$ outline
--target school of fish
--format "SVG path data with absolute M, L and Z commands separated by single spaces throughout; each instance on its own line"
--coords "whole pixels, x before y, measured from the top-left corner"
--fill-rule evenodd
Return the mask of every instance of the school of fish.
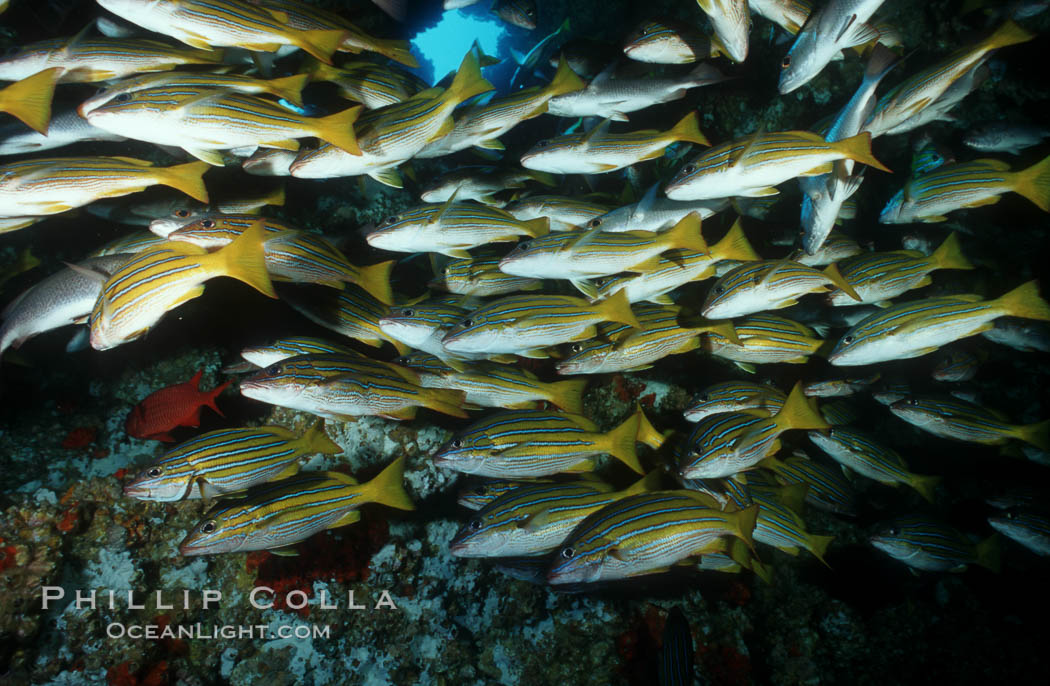
M 296 336 L 247 347 L 228 372 L 247 373 L 236 385 L 244 397 L 316 416 L 303 434 L 276 425 L 228 427 L 196 435 L 143 466 L 124 484 L 125 497 L 161 502 L 211 498 L 216 506 L 176 546 L 182 556 L 265 550 L 287 555 L 312 534 L 357 522 L 363 504 L 415 509 L 403 483 L 403 456 L 363 483 L 340 471 L 299 471 L 308 457 L 343 453 L 324 426 L 368 415 L 409 422 L 426 409 L 460 422 L 431 459 L 437 467 L 475 477 L 457 496 L 471 512 L 450 545 L 455 557 L 528 558 L 533 581 L 571 590 L 683 568 L 773 575 L 772 548 L 825 561 L 835 542 L 806 526 L 807 506 L 848 517 L 857 510 L 857 477 L 899 489 L 919 505 L 944 498 L 941 476 L 914 473 L 891 435 L 870 430 L 848 400 L 867 395 L 897 419 L 943 439 L 1008 448 L 1050 463 L 1050 420 L 1020 423 L 952 388 L 980 373 L 981 347 L 955 343 L 976 336 L 1030 355 L 1050 352 L 1050 309 L 1035 280 L 1014 279 L 972 291 L 937 275 L 980 268 L 966 236 L 1007 192 L 1021 195 L 1033 223 L 1050 213 L 1050 155 L 1022 166 L 1002 157 L 1041 145 L 1050 132 L 1036 125 L 1000 123 L 970 131 L 957 161 L 924 134 L 987 81 L 989 57 L 1035 38 L 1017 9 L 947 55 L 927 55 L 887 21 L 896 0 L 697 0 L 689 26 L 654 20 L 623 28 L 618 59 L 596 67 L 570 46 L 570 20 L 520 55 L 510 86 L 496 89 L 483 70 L 510 57 L 469 49 L 454 74 L 431 87 L 411 70 L 419 65 L 406 41 L 372 37 L 341 14 L 290 0 L 97 0 L 102 20 L 78 34 L 24 45 L 0 58 L 0 110 L 19 121 L 0 144 L 0 232 L 28 231 L 81 209 L 112 222 L 143 226 L 51 274 L 8 302 L 0 329 L 0 354 L 58 327 L 79 327 L 69 349 L 109 350 L 136 341 L 219 276 L 242 281 L 245 308 L 274 297 L 339 337 Z M 645 110 L 730 86 L 765 21 L 787 37 L 772 101 L 809 88 L 831 63 L 859 66 L 853 95 L 824 120 L 709 139 L 704 108 L 671 106 L 657 129 L 632 124 Z M 339 177 L 417 201 L 366 228 L 365 246 L 298 227 L 276 216 L 285 192 L 246 175 L 302 184 Z M 596 424 L 584 392 L 615 375 L 675 371 L 674 355 L 724 359 L 722 378 L 676 380 L 697 392 L 680 423 L 655 428 L 641 403 L 609 426 Z M 919 571 L 961 571 L 971 564 L 998 568 L 1000 538 L 957 529 L 930 515 L 902 512 L 870 538 L 870 545 Z M 1050 555 L 1050 519 L 1037 506 L 1011 504 L 987 526 L 1041 555 Z M 886 205 L 872 220 L 885 225 L 954 222 L 932 245 L 882 226 L 890 251 L 866 249 L 848 231 L 876 200 Z M 169 441 L 173 425 L 192 426 L 226 384 L 198 401 L 199 373 L 184 390 L 195 400 L 186 417 L 129 417 L 129 433 Z M 897 361 L 921 357 L 945 393 L 916 392 L 893 378 Z M 910 170 L 884 165 L 879 138 L 920 131 Z M 521 0 L 495 2 L 492 13 L 521 32 L 536 29 L 541 6 Z M 798 226 L 779 242 L 761 219 L 774 203 L 797 205 Z M 212 197 L 208 171 L 240 166 L 244 190 L 232 197 Z M 100 84 L 99 92 L 69 109 L 52 111 L 52 100 L 77 84 Z M 160 184 L 179 193 L 166 203 L 115 200 Z M 770 365 L 800 364 L 794 385 L 763 382 Z M 113 154 L 59 157 L 50 151 L 89 141 Z M 893 197 L 865 196 L 864 180 L 892 174 Z M 424 263 L 433 272 L 422 296 L 401 273 Z M 624 194 L 580 191 L 605 179 L 626 179 Z M 148 159 L 120 154 L 127 140 L 156 145 Z M 338 96 L 319 108 L 313 93 L 321 83 Z M 445 0 L 446 12 L 471 5 L 470 0 Z M 396 18 L 402 3 L 375 3 Z M 26 256 L 11 275 L 33 267 Z

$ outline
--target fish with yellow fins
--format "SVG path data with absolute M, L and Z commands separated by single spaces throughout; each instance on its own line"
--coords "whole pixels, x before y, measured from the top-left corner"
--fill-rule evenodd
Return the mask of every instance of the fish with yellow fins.
M 216 166 L 223 166 L 224 160 L 217 151 L 259 146 L 299 150 L 299 138 L 314 136 L 335 145 L 350 155 L 361 155 L 353 128 L 361 111 L 361 107 L 352 107 L 323 118 L 310 118 L 295 114 L 272 102 L 253 95 L 203 87 L 174 86 L 153 88 L 123 94 L 104 104 L 88 111 L 85 118 L 93 126 L 128 137 L 161 145 L 180 147 L 195 157 Z
M 91 346 L 97 350 L 107 350 L 142 336 L 169 311 L 203 294 L 205 281 L 220 276 L 227 276 L 240 280 L 273 299 L 276 295 L 266 270 L 262 245 L 264 238 L 263 222 L 258 222 L 225 248 L 213 253 L 188 243 L 168 242 L 157 248 L 138 253 L 110 275 L 96 274 L 105 283 L 89 318 Z
M 432 88 L 425 90 L 402 102 L 366 112 L 355 124 L 358 145 L 362 155 L 352 155 L 336 146 L 325 144 L 313 150 L 300 153 L 290 167 L 291 175 L 300 178 L 323 178 L 381 173 L 411 158 L 431 143 L 451 132 L 454 128 L 453 109 L 470 98 L 493 89 L 492 85 L 482 76 L 477 56 L 472 51 L 468 51 L 448 89 Z
M 340 472 L 308 472 L 250 490 L 245 497 L 221 501 L 187 535 L 179 545 L 179 553 L 187 556 L 258 550 L 269 550 L 277 554 L 294 554 L 292 546 L 321 531 L 351 524 L 360 519 L 359 507 L 370 502 L 402 510 L 414 510 L 415 506 L 403 486 L 404 457 L 399 457 L 370 481 L 360 485 L 354 478 Z
M 46 135 L 51 117 L 51 106 L 57 79 L 61 71 L 57 68 L 50 68 L 27 77 L 0 90 L 0 111 L 6 112 L 17 118 L 35 131 Z
M 665 187 L 665 195 L 673 200 L 695 200 L 736 196 L 764 196 L 777 194 L 776 186 L 795 177 L 831 173 L 833 161 L 848 159 L 888 172 L 888 168 L 876 159 L 871 151 L 871 135 L 865 132 L 836 142 L 829 142 L 817 134 L 806 131 L 783 131 L 768 133 L 759 133 L 713 147 L 682 167 Z
M 165 185 L 176 189 L 203 203 L 209 202 L 202 176 L 210 167 L 202 161 L 168 167 L 155 167 L 148 161 L 126 157 L 89 157 L 84 158 L 35 158 L 0 166 L 0 231 L 17 229 L 33 223 L 34 218 L 62 213 L 101 199 L 117 197 L 141 191 L 155 185 Z

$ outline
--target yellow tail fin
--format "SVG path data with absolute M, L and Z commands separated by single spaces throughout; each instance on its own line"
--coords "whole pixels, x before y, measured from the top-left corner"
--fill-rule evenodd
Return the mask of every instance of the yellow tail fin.
M 636 318 L 631 308 L 625 289 L 621 289 L 611 296 L 600 302 L 595 305 L 596 311 L 603 316 L 604 320 L 618 323 L 625 324 L 636 329 L 642 329 L 642 326 Z
M 551 97 L 583 89 L 587 85 L 569 66 L 563 54 L 560 59 L 555 75 L 545 90 L 545 95 Z
M 731 514 L 727 514 L 727 521 L 732 527 L 731 533 L 745 542 L 753 553 L 755 549 L 754 545 L 753 534 L 759 512 L 759 505 L 752 505 L 747 508 Z
M 671 229 L 662 234 L 657 238 L 666 250 L 675 249 L 683 249 L 706 254 L 710 249 L 702 234 L 701 220 L 698 213 L 693 212 L 680 219 Z
M 285 186 L 282 184 L 259 200 L 265 204 L 265 205 L 279 207 L 284 206 L 286 199 L 285 190 Z
M 461 64 L 450 86 L 445 94 L 445 100 L 458 104 L 478 94 L 493 90 L 494 86 L 482 76 L 477 58 L 473 51 L 468 51 Z
M 1000 572 L 1000 553 L 999 538 L 995 533 L 987 538 L 978 543 L 976 547 L 976 563 L 996 573 Z
M 935 502 L 935 491 L 941 481 L 941 476 L 932 476 L 912 475 L 908 482 L 923 498 L 932 503 Z
M 848 158 L 886 172 L 893 172 L 874 157 L 871 148 L 871 136 L 870 132 L 865 131 L 852 137 L 830 144 L 835 149 L 842 153 Z
M 859 302 L 863 299 L 857 294 L 853 287 L 841 274 L 836 264 L 831 264 L 822 272 L 834 285 L 855 300 Z
M 1034 445 L 1044 451 L 1050 451 L 1050 420 L 1045 420 L 1040 422 L 1018 427 L 1016 435 L 1019 439 Z
M 656 429 L 651 423 L 645 414 L 640 404 L 637 404 L 635 414 L 639 417 L 638 431 L 636 435 L 636 441 L 644 444 L 655 450 L 660 448 L 668 438 Z
M 344 452 L 342 447 L 329 438 L 324 430 L 325 424 L 324 418 L 318 418 L 318 420 L 311 425 L 302 438 L 302 444 L 312 453 L 320 453 L 328 455 L 335 455 Z
M 1050 306 L 1039 294 L 1038 282 L 1034 280 L 1025 283 L 1000 297 L 995 301 L 1001 308 L 1004 314 L 1029 319 L 1050 321 Z
M 209 197 L 202 176 L 213 166 L 206 162 L 198 161 L 190 163 L 157 169 L 159 176 L 158 183 L 174 188 L 205 204 L 209 203 Z
M 205 257 L 213 259 L 221 265 L 222 273 L 243 282 L 271 298 L 277 298 L 267 271 L 264 257 L 263 244 L 269 236 L 265 232 L 265 224 L 263 220 L 258 220 L 227 246 Z
M 996 49 L 1007 46 L 1026 42 L 1035 38 L 1035 35 L 1022 28 L 1012 20 L 1008 19 L 991 35 L 980 44 L 980 48 L 986 51 Z
M 608 453 L 622 462 L 634 471 L 640 474 L 645 473 L 637 457 L 635 445 L 639 422 L 637 414 L 631 414 L 625 421 L 605 435 L 606 444 L 604 448 Z
M 965 256 L 962 251 L 957 234 L 953 231 L 934 252 L 930 257 L 930 261 L 937 269 L 962 269 L 967 270 L 974 269 L 974 267 Z
M 560 409 L 572 414 L 583 415 L 583 394 L 588 383 L 587 379 L 573 379 L 549 384 L 549 391 L 548 400 Z
M 390 305 L 394 303 L 390 281 L 390 273 L 396 261 L 391 260 L 373 265 L 358 267 L 357 285 L 372 295 L 383 304 Z
M 349 33 L 339 30 L 322 30 L 300 31 L 289 30 L 289 35 L 294 45 L 327 64 L 332 64 L 331 56 L 340 46 Z
M 550 230 L 549 217 L 539 217 L 534 219 L 522 222 L 522 227 L 526 234 L 534 238 L 548 234 Z
M 682 119 L 668 132 L 669 138 L 675 141 L 692 143 L 705 146 L 710 146 L 710 142 L 700 130 L 698 116 L 696 111 L 692 111 Z
M 717 243 L 711 247 L 711 255 L 718 260 L 756 261 L 761 259 L 752 247 L 742 229 L 741 221 L 739 216 L 726 235 Z
M 414 510 L 415 507 L 408 493 L 404 490 L 403 479 L 405 458 L 403 456 L 396 459 L 373 479 L 362 486 L 370 502 L 376 503 L 403 510 Z
M 372 38 L 370 46 L 372 50 L 394 61 L 404 65 L 410 68 L 418 68 L 419 64 L 416 58 L 410 53 L 410 41 L 394 39 L 376 39 Z
M 1030 200 L 1045 212 L 1050 212 L 1050 155 L 1041 161 L 1024 170 L 1014 173 L 1014 191 Z
M 46 135 L 51 116 L 51 105 L 60 68 L 50 68 L 37 73 L 0 90 L 0 111 L 6 111 L 39 133 Z
M 362 106 L 355 106 L 332 115 L 315 120 L 315 136 L 353 155 L 362 155 L 361 151 L 357 141 L 353 126 L 361 112 Z
M 270 93 L 280 98 L 282 98 L 300 107 L 303 105 L 301 91 L 307 84 L 310 79 L 310 74 L 304 73 L 281 78 L 272 79 L 267 82 L 267 87 Z
M 806 549 L 816 557 L 824 564 L 828 566 L 824 558 L 828 547 L 834 536 L 828 536 L 809 534 L 806 540 Z
M 781 431 L 792 429 L 828 429 L 833 428 L 822 417 L 812 401 L 804 395 L 801 383 L 796 383 L 781 409 L 774 417 L 774 421 Z
M 469 417 L 463 407 L 465 403 L 465 395 L 463 391 L 440 389 L 422 389 L 420 394 L 422 406 L 447 415 L 463 418 Z

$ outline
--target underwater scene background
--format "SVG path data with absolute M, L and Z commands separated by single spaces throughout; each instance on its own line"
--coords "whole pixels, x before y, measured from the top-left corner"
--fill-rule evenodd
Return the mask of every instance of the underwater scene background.
M 609 684 L 1026 683 L 1045 678 L 1050 493 L 1050 308 L 1045 304 L 1050 198 L 1046 1 L 815 2 L 814 43 L 792 45 L 812 7 L 798 0 L 670 0 L 407 2 L 252 0 L 12 0 L 0 3 L 0 118 L 0 299 L 6 307 L 0 332 L 0 684 Z M 165 250 L 199 276 L 159 305 L 151 289 L 175 276 L 139 261 Z M 853 183 L 829 236 L 799 213 Z M 125 80 L 170 71 L 245 82 L 141 84 L 116 97 Z M 889 314 L 897 338 L 846 357 L 866 336 L 864 322 Z M 237 427 L 256 432 L 213 465 L 197 462 Z M 134 158 L 123 187 L 84 160 Z M 120 330 L 121 288 L 133 281 L 142 318 Z M 789 90 L 780 75 L 824 51 L 811 79 Z M 692 274 L 646 294 L 637 279 L 660 269 Z M 837 148 L 827 127 L 851 103 L 856 126 Z M 165 493 L 149 482 L 151 467 L 179 468 L 182 480 Z M 494 527 L 527 541 L 507 548 L 471 536 Z M 234 520 L 251 532 L 240 544 L 208 538 Z M 47 121 L 68 146 L 46 149 L 31 131 Z M 177 56 L 148 62 L 143 39 L 160 41 Z M 86 262 L 106 248 L 132 262 Z M 592 555 L 603 573 L 571 567 Z M 153 20 L 166 4 L 187 11 Z M 871 124 L 895 115 L 899 131 Z M 24 161 L 60 160 L 25 172 Z

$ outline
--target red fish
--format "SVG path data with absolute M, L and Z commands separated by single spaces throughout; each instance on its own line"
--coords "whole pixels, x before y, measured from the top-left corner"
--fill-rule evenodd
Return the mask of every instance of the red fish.
M 221 416 L 224 416 L 215 403 L 215 398 L 233 381 L 228 381 L 209 391 L 201 391 L 199 385 L 203 371 L 199 370 L 190 381 L 160 389 L 152 393 L 132 409 L 127 418 L 125 428 L 128 435 L 133 437 L 168 442 L 175 441 L 169 432 L 179 426 L 199 427 L 201 409 L 205 406 L 210 407 Z

